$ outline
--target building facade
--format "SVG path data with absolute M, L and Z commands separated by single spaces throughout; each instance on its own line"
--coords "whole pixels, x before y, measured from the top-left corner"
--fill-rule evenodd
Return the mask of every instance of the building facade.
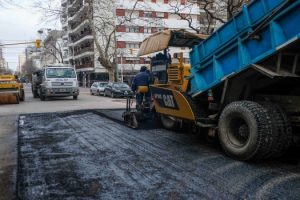
M 8 64 L 4 57 L 3 56 L 3 50 L 0 46 L 0 73 L 2 71 L 6 71 L 8 68 Z
M 131 77 L 139 70 L 142 65 L 148 65 L 150 62 L 150 58 L 146 57 L 141 58 L 137 56 L 138 50 L 141 42 L 147 37 L 153 33 L 168 29 L 185 29 L 189 31 L 193 31 L 190 27 L 188 21 L 183 19 L 185 15 L 191 17 L 191 25 L 201 30 L 206 26 L 207 21 L 203 19 L 201 13 L 205 12 L 201 9 L 198 4 L 189 4 L 187 0 L 115 0 L 111 1 L 97 0 L 93 1 L 93 9 L 90 8 L 87 0 L 62 0 L 61 4 L 63 12 L 61 19 L 62 27 L 64 32 L 63 39 L 63 48 L 64 62 L 74 65 L 78 74 L 79 80 L 82 85 L 89 85 L 96 80 L 108 80 L 107 71 L 103 68 L 98 60 L 98 55 L 91 26 L 96 26 L 95 30 L 105 28 L 114 30 L 114 42 L 112 43 L 115 49 L 114 55 L 112 59 L 116 66 L 116 72 L 118 80 L 129 81 Z M 101 45 L 105 45 L 105 34 L 97 33 L 97 39 L 98 37 Z M 172 49 L 170 53 L 177 51 L 184 51 L 187 59 L 189 50 L 187 49 Z M 101 20 L 106 20 L 113 24 L 115 28 L 109 27 L 104 24 L 101 24 Z M 88 12 L 92 12 L 93 24 L 90 24 Z M 178 7 L 179 13 L 174 12 Z
M 27 54 L 23 53 L 19 55 L 18 58 L 18 63 L 17 70 L 15 70 L 19 73 L 22 73 L 23 71 L 23 65 L 25 64 L 26 60 L 26 55 Z

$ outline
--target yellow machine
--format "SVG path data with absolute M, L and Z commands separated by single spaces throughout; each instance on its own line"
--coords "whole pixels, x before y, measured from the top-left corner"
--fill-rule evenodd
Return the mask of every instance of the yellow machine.
M 186 120 L 194 123 L 199 115 L 196 108 L 192 108 L 193 104 L 189 100 L 189 96 L 186 94 L 189 86 L 190 70 L 190 65 L 184 63 L 183 53 L 175 53 L 172 59 L 167 50 L 170 47 L 189 47 L 189 48 L 203 40 L 208 36 L 195 34 L 181 30 L 167 30 L 162 32 L 156 33 L 147 38 L 142 42 L 139 54 L 140 56 L 147 55 L 154 53 L 158 53 L 151 58 L 151 72 L 155 80 L 150 86 L 154 106 L 155 110 L 160 116 L 161 121 L 164 127 L 170 129 L 174 129 L 177 125 L 179 120 Z
M 5 104 L 14 103 L 19 104 L 20 101 L 24 101 L 25 100 L 25 96 L 24 91 L 23 84 L 18 81 L 14 75 L 0 75 L 0 104 Z

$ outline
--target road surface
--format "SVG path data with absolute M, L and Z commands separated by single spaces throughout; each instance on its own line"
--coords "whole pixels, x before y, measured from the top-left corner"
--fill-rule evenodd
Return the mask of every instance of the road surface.
M 26 100 L 18 104 L 12 104 L 0 105 L 0 115 L 8 115 L 26 113 L 35 113 L 54 112 L 75 110 L 90 109 L 95 109 L 118 108 L 125 108 L 126 103 L 125 99 L 112 99 L 107 97 L 99 96 L 91 96 L 88 88 L 80 88 L 80 94 L 77 100 L 73 100 L 72 97 L 52 98 L 47 99 L 46 101 L 42 101 L 38 98 L 34 99 L 30 87 L 25 87 L 26 96 Z
M 239 162 L 225 156 L 218 145 L 208 145 L 200 136 L 171 132 L 158 128 L 154 125 L 146 129 L 134 130 L 104 116 L 114 117 L 109 110 L 100 110 L 96 111 L 83 111 L 60 113 L 20 115 L 19 146 L 18 193 L 22 199 L 300 199 L 300 154 L 295 155 L 273 161 L 264 161 L 253 163 Z M 114 110 L 114 115 L 119 111 Z
M 78 100 L 72 100 L 72 97 L 52 99 L 43 102 L 38 99 L 34 99 L 30 90 L 30 86 L 25 88 L 26 96 L 26 101 L 19 104 L 5 104 L 0 105 L 0 200 L 15 199 L 16 189 L 16 176 L 15 176 L 17 169 L 16 165 L 17 163 L 17 137 L 18 115 L 23 113 L 38 113 L 57 112 L 74 110 L 89 109 L 94 110 L 94 109 L 117 108 L 125 108 L 125 99 L 113 99 L 105 97 L 93 96 L 89 95 L 89 89 L 85 88 L 80 88 L 80 95 Z
M 75 101 L 70 98 L 64 98 L 42 102 L 37 99 L 33 99 L 27 88 L 27 99 L 19 105 L 0 105 L 0 199 L 15 199 L 16 195 L 22 199 L 300 199 L 300 156 L 299 149 L 291 149 L 283 158 L 272 161 L 264 161 L 252 163 L 239 162 L 227 157 L 220 148 L 219 144 L 209 144 L 198 135 L 190 135 L 162 130 L 155 120 L 151 120 L 145 127 L 138 130 L 134 130 L 127 127 L 121 122 L 121 114 L 125 104 L 125 100 L 91 96 L 87 89 L 82 89 L 79 101 Z

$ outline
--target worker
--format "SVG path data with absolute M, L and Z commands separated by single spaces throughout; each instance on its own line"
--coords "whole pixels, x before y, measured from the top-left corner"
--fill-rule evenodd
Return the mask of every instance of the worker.
M 131 88 L 132 88 L 132 91 L 136 92 L 136 107 L 138 110 L 141 106 L 143 101 L 144 95 L 145 97 L 146 103 L 150 103 L 150 99 L 151 97 L 149 89 L 148 90 L 146 93 L 142 93 L 138 91 L 138 88 L 141 86 L 145 86 L 149 87 L 149 82 L 150 78 L 149 77 L 149 73 L 147 73 L 147 68 L 146 66 L 142 66 L 140 69 L 140 72 L 134 77 Z

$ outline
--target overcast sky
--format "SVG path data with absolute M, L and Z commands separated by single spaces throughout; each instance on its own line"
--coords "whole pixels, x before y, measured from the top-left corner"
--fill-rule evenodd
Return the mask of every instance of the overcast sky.
M 8 8 L 0 8 L 0 42 L 4 44 L 7 43 L 34 41 L 38 36 L 37 31 L 42 28 L 57 28 L 52 25 L 48 24 L 41 24 L 41 14 L 36 11 L 32 6 L 33 0 L 16 0 L 19 6 L 15 6 Z M 11 69 L 15 70 L 18 64 L 18 57 L 24 50 L 26 45 L 20 45 L 18 46 L 12 46 L 3 48 L 4 56 L 8 63 Z

